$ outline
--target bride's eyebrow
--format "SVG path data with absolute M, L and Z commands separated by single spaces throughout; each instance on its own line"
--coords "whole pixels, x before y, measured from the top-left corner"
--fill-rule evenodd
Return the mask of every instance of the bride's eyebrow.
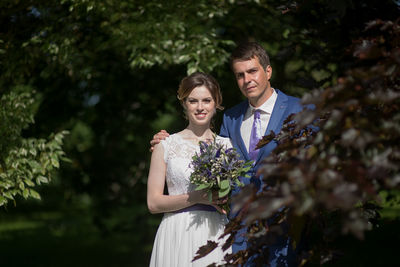
M 210 97 L 205 97 L 200 99 L 198 98 L 193 97 L 189 97 L 188 96 L 187 101 L 191 101 L 204 100 L 211 100 L 214 98 Z

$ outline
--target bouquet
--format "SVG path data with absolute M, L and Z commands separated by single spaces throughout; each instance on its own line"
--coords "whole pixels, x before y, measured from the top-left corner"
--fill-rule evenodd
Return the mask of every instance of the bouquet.
M 206 189 L 210 203 L 212 200 L 212 195 L 217 190 L 219 198 L 229 197 L 229 194 L 235 186 L 245 186 L 239 179 L 239 177 L 250 177 L 246 174 L 252 166 L 252 161 L 247 161 L 241 160 L 237 151 L 233 148 L 228 148 L 222 144 L 216 141 L 215 136 L 213 142 L 209 143 L 199 141 L 200 153 L 196 153 L 192 158 L 191 166 L 194 170 L 190 177 L 190 181 L 197 186 L 195 190 L 201 190 Z M 229 211 L 229 204 L 228 202 L 219 206 L 227 212 Z

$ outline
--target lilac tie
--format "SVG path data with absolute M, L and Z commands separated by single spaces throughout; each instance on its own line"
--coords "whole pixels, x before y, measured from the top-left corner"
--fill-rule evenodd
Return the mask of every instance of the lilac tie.
M 249 147 L 249 155 L 251 159 L 255 162 L 259 151 L 257 148 L 257 150 L 255 149 L 257 144 L 262 137 L 260 132 L 261 130 L 260 110 L 254 110 L 254 120 L 251 132 Z

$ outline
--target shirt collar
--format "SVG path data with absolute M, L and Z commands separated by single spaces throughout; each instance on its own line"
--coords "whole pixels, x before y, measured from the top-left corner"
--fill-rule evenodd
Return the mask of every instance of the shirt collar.
M 261 111 L 263 113 L 272 114 L 273 108 L 277 98 L 277 94 L 275 90 L 272 88 L 271 88 L 273 91 L 272 95 L 259 107 L 257 108 L 253 107 L 249 101 L 249 108 L 248 110 L 250 114 L 253 114 L 254 110 L 257 109 Z

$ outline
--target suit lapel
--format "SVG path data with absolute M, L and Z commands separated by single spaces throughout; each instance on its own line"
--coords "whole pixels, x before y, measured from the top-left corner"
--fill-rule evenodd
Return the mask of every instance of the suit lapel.
M 271 130 L 276 134 L 280 132 L 280 123 L 285 112 L 288 106 L 288 97 L 280 91 L 276 89 L 275 89 L 278 95 L 271 115 L 267 128 L 264 134 L 265 135 L 269 134 Z M 265 157 L 267 155 L 264 155 L 267 149 L 268 145 L 267 145 L 262 148 L 261 149 L 259 153 L 258 152 L 257 162 L 261 159 Z
M 271 117 L 266 130 L 265 134 L 269 134 L 271 130 L 275 132 L 273 133 L 278 133 L 280 130 L 280 123 L 285 112 L 288 106 L 288 97 L 284 94 L 278 90 L 276 90 L 278 95 L 272 112 Z
M 236 122 L 234 131 L 236 134 L 236 136 L 238 147 L 245 160 L 250 160 L 248 153 L 248 152 L 244 143 L 243 139 L 241 135 L 241 127 L 243 120 L 245 114 L 248 108 L 248 100 L 244 101 L 240 111 L 240 114 Z

